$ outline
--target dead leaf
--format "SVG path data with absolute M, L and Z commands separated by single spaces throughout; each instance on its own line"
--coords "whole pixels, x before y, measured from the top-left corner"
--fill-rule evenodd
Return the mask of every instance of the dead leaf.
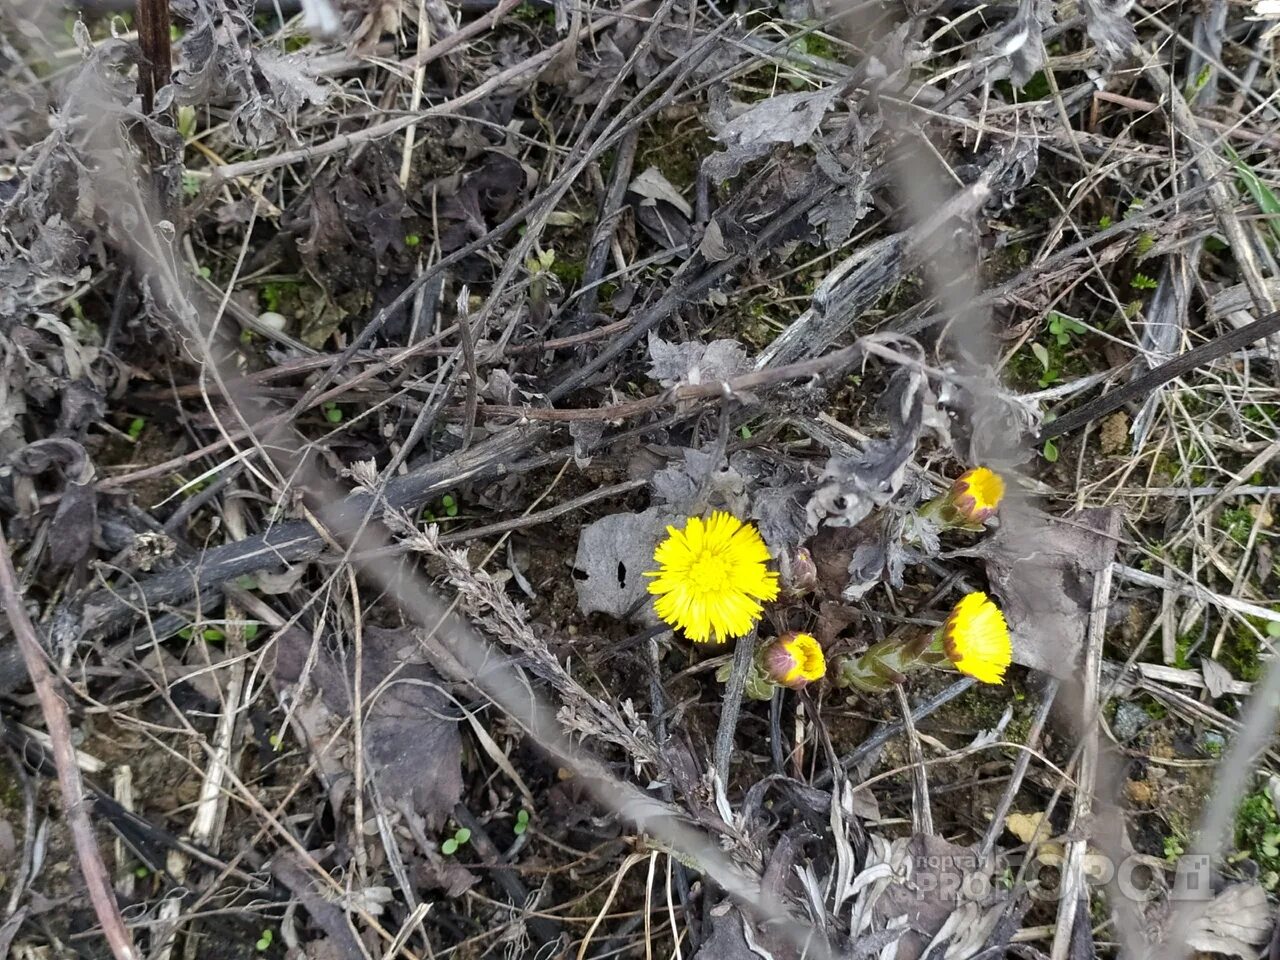
M 736 341 L 723 339 L 706 344 L 695 341 L 676 343 L 666 341 L 653 333 L 649 333 L 650 375 L 667 388 L 679 383 L 700 384 L 728 380 L 750 369 L 752 364 L 743 346 Z
M 906 931 L 898 942 L 895 960 L 918 960 L 931 945 L 963 940 L 968 943 L 975 924 L 981 923 L 981 939 L 985 939 L 996 920 L 989 914 L 999 912 L 1000 895 L 986 868 L 973 848 L 955 845 L 937 836 L 916 835 L 908 842 L 902 864 L 906 869 L 906 877 L 890 883 L 875 902 L 873 909 L 874 929 L 879 930 L 905 924 Z M 961 912 L 964 925 L 950 918 Z
M 669 510 L 655 507 L 638 514 L 622 513 L 605 516 L 582 529 L 573 571 L 580 610 L 584 613 L 602 612 L 623 619 L 634 610 L 648 622 L 657 622 L 651 604 L 642 602 L 648 597 L 646 572 L 655 568 L 653 553 L 658 542 L 664 536 L 667 524 L 679 522 L 679 515 Z
M 1186 938 L 1187 945 L 1196 950 L 1244 958 L 1248 960 L 1258 956 L 1258 948 L 1270 938 L 1274 921 L 1264 888 L 1258 883 L 1243 883 L 1229 886 L 1210 901 L 1200 905 Z
M 389 803 L 407 803 L 437 829 L 450 814 L 462 795 L 461 739 L 451 702 L 439 687 L 440 679 L 428 664 L 403 660 L 401 651 L 418 647 L 406 630 L 391 630 L 365 625 L 363 637 L 362 702 L 365 712 L 363 727 L 366 775 L 376 781 L 381 795 Z M 353 650 L 337 651 L 320 642 L 308 667 L 313 648 L 312 637 L 297 628 L 278 633 L 275 679 L 285 699 L 311 708 L 297 713 L 307 740 L 324 770 L 335 770 L 335 760 L 346 766 L 350 759 L 344 744 L 331 744 L 331 735 L 340 718 L 350 717 L 353 707 L 351 692 L 354 681 Z
M 753 105 L 716 129 L 717 138 L 728 149 L 705 159 L 702 169 L 714 183 L 731 178 L 749 161 L 765 155 L 775 144 L 786 143 L 798 146 L 806 144 L 813 138 L 839 90 L 838 84 L 817 91 L 779 94 Z
M 1202 660 L 1201 668 L 1206 687 L 1213 699 L 1217 699 L 1230 691 L 1234 682 L 1234 678 L 1228 669 L 1218 662 L 1207 657 Z
M 1067 680 L 1076 676 L 1092 599 L 1093 576 L 1113 561 L 1120 514 L 1115 508 L 1085 510 L 1069 518 L 1049 518 L 1012 504 L 1002 508 L 999 531 L 972 552 L 984 558 L 988 577 L 1008 622 L 1013 639 L 1013 659 L 1018 663 Z
M 1008 815 L 1005 820 L 1005 827 L 1027 845 L 1044 843 L 1052 834 L 1052 830 L 1043 812 L 1030 813 L 1032 814 L 1016 813 Z
M 646 200 L 655 201 L 662 201 L 674 207 L 687 219 L 693 218 L 693 208 L 656 166 L 650 166 L 634 178 L 628 186 L 628 191 Z

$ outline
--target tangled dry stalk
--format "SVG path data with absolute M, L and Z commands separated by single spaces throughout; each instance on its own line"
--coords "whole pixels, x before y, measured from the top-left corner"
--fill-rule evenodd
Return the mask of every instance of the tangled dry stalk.
M 1276 802 L 1273 531 L 1278 216 L 1269 130 L 1277 114 L 1272 33 L 1222 3 L 1176 12 L 1101 4 L 749 6 L 356 0 L 276 6 L 221 0 L 143 1 L 135 26 L 90 3 L 66 36 L 49 10 L 16 2 L 0 13 L 0 65 L 15 124 L 0 146 L 0 507 L 15 554 L 0 537 L 0 589 L 15 642 L 0 651 L 4 736 L 23 783 L 52 755 L 80 883 L 41 874 L 34 801 L 23 807 L 24 852 L 0 941 L 29 952 L 59 944 L 160 957 L 282 952 L 292 956 L 888 956 L 1256 955 L 1274 936 Z M 665 524 L 713 507 L 754 520 L 788 578 L 809 562 L 813 575 L 768 612 L 758 631 L 811 630 L 833 657 L 933 628 L 960 594 L 990 589 L 1013 626 L 1017 677 L 978 693 L 970 679 L 914 677 L 885 697 L 850 697 L 829 682 L 750 701 L 755 637 L 707 654 L 654 623 L 641 578 Z M 1012 486 L 997 529 L 959 533 L 929 526 L 919 508 L 965 465 L 995 465 Z M 1206 858 L 1205 896 L 1178 903 L 1166 893 L 1194 854 Z M 98 925 L 39 912 L 51 898 L 91 903 Z M 1134 863 L 1150 875 L 1149 898 L 1127 888 Z

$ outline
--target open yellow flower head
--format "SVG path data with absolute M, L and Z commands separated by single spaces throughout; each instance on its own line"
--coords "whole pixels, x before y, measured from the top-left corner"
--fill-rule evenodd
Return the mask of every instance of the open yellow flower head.
M 1005 672 L 1012 659 L 1012 644 L 1004 616 L 998 607 L 982 591 L 968 594 L 957 603 L 941 630 L 943 649 L 957 670 L 985 683 L 998 684 L 1003 682 Z
M 947 498 L 950 506 L 966 523 L 981 524 L 994 515 L 1005 493 L 1005 484 L 1000 475 L 985 467 L 977 467 L 962 474 L 953 484 Z
M 821 679 L 826 673 L 826 662 L 822 648 L 813 636 L 805 633 L 793 632 L 782 636 L 765 648 L 761 659 L 765 676 L 773 683 L 792 689 L 800 689 L 809 683 Z
M 647 587 L 657 598 L 653 609 L 663 621 L 683 631 L 694 642 L 720 641 L 746 635 L 763 614 L 762 601 L 773 601 L 778 595 L 778 574 L 765 568 L 770 553 L 755 526 L 743 523 L 727 512 L 715 511 L 705 520 L 691 516 L 682 530 L 668 525 L 668 536 L 655 549 L 654 558 L 661 569 L 644 574 L 655 579 Z

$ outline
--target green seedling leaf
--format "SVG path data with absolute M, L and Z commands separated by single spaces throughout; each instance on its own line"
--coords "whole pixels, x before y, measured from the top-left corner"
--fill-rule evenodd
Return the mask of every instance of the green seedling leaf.
M 138 879 L 146 878 L 150 873 L 149 869 L 145 866 L 137 866 L 133 872 L 135 877 L 140 878 Z
M 203 632 L 203 638 L 205 642 L 219 642 L 225 640 L 225 634 L 222 630 L 215 628 L 206 628 Z
M 406 246 L 411 248 L 419 246 L 421 243 L 421 236 L 415 233 L 413 233 L 406 235 L 404 242 Z
M 465 844 L 469 841 L 471 834 L 470 828 L 462 827 L 457 830 L 454 836 L 454 838 L 459 845 Z
M 530 816 L 528 810 L 521 809 L 517 814 L 513 830 L 515 835 L 519 836 L 528 830 Z
M 1056 337 L 1058 344 L 1064 346 L 1068 344 L 1073 335 L 1088 333 L 1087 328 L 1073 318 L 1056 312 L 1051 312 L 1048 316 L 1048 330 Z
M 322 407 L 326 420 L 331 423 L 336 424 L 341 423 L 344 417 L 343 411 L 334 403 L 326 403 Z
M 1136 273 L 1133 277 L 1130 282 L 1131 287 L 1138 290 L 1153 290 L 1158 286 L 1158 282 L 1154 279 L 1147 275 L 1142 273 Z
M 1030 348 L 1044 370 L 1048 371 L 1050 364 L 1050 357 L 1047 348 L 1037 342 L 1031 342 Z
M 441 851 L 444 855 L 449 856 L 455 854 L 459 846 L 458 842 L 453 838 L 448 838 L 441 844 Z
M 190 627 L 186 627 L 179 630 L 177 634 L 180 638 L 188 640 L 192 638 L 193 634 L 193 629 Z
M 1099 219 L 1098 223 L 1099 229 L 1107 229 L 1113 225 L 1113 219 L 1109 216 L 1105 215 Z
M 248 623 L 243 626 L 243 635 L 246 640 L 251 641 L 257 638 L 259 630 L 259 624 L 255 623 Z
M 146 420 L 141 417 L 134 417 L 131 421 L 126 432 L 130 438 L 135 441 L 139 438 L 146 425 Z
M 248 574 L 238 576 L 234 582 L 236 586 L 243 590 L 250 591 L 257 588 L 257 583 L 253 576 Z
M 1244 162 L 1230 146 L 1223 145 L 1233 163 L 1241 184 L 1268 219 L 1269 226 L 1276 239 L 1280 240 L 1280 200 L 1267 184 L 1255 173 L 1251 166 Z
M 1059 454 L 1058 449 L 1052 440 L 1046 440 L 1043 449 L 1043 457 L 1050 463 L 1054 463 L 1058 460 Z

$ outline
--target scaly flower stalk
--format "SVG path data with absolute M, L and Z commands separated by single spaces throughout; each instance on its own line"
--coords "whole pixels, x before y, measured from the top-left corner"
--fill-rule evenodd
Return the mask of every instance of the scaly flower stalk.
M 937 631 L 906 641 L 886 640 L 874 645 L 859 656 L 843 658 L 836 667 L 836 685 L 870 692 L 883 692 L 904 681 L 909 673 L 924 668 L 949 664 L 959 671 L 985 683 L 1000 684 L 1012 659 L 1011 639 L 1002 612 L 984 593 L 976 592 L 967 595 L 958 602 L 945 622 Z

